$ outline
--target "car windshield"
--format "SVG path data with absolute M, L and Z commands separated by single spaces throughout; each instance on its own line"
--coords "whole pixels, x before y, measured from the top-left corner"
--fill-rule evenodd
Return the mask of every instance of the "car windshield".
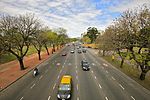
M 88 64 L 88 62 L 84 61 L 83 60 L 83 64 Z
M 70 85 L 66 85 L 62 84 L 59 86 L 59 90 L 61 91 L 65 91 L 70 90 Z

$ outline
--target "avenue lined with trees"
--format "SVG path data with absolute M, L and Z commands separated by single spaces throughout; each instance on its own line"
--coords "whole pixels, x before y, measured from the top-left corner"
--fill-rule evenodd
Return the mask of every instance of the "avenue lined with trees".
M 43 46 L 46 50 L 48 55 L 50 54 L 48 50 L 48 47 L 53 47 L 52 52 L 52 53 L 55 52 L 55 46 L 59 47 L 57 46 L 63 45 L 69 41 L 71 40 L 67 35 L 67 30 L 63 28 L 59 28 L 54 31 L 43 25 L 38 18 L 37 18 L 32 14 L 24 14 L 26 15 L 21 15 L 15 16 L 5 15 L 1 16 L 0 21 L 0 52 L 1 56 L 3 54 L 10 53 L 16 57 L 19 62 L 21 71 L 22 70 L 26 69 L 25 68 L 23 60 L 31 46 L 35 48 L 38 54 L 39 60 L 41 60 L 41 52 Z

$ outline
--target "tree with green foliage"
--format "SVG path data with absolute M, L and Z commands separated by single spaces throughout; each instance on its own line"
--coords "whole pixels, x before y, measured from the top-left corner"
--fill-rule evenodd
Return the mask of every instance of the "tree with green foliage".
M 84 43 L 88 43 L 86 44 L 91 43 L 91 39 L 87 36 L 82 36 L 84 37 L 80 40 Z
M 27 54 L 30 44 L 29 38 L 38 31 L 39 31 L 39 27 L 41 27 L 41 25 L 38 19 L 33 16 L 35 15 L 27 14 L 25 15 L 13 16 L 5 15 L 0 17 L 0 45 L 3 50 L 12 53 L 18 60 L 20 65 L 20 69 L 22 70 L 25 69 L 23 61 L 24 56 Z
M 87 32 L 86 37 L 87 35 L 90 39 L 92 44 L 93 43 L 94 43 L 96 39 L 99 34 L 98 30 L 96 30 L 98 29 L 94 27 L 89 27 L 87 30 Z

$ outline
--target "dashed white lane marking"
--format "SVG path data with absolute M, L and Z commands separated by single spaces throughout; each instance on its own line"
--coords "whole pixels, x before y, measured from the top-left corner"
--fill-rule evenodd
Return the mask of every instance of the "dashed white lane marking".
M 108 65 L 104 63 L 102 64 L 107 67 Z
M 93 66 L 96 64 L 92 63 Z
M 34 83 L 30 88 L 32 89 L 35 85 Z
M 61 68 L 60 73 L 61 75 L 62 70 Z
M 90 72 L 95 73 L 93 71 Z
M 105 96 L 105 100 L 108 100 L 107 96 L 106 98 Z
M 130 97 L 134 100 L 136 99 L 132 96 Z
M 77 97 L 77 100 L 79 100 L 79 97 Z
M 119 85 L 124 91 L 124 87 L 120 84 Z
M 59 79 L 60 76 L 58 75 L 57 79 Z
M 48 100 L 50 100 L 51 96 L 50 97 L 49 95 Z
M 76 75 L 78 73 L 77 69 L 76 71 Z
M 76 76 L 77 81 L 78 80 L 78 76 Z
M 44 77 L 42 76 L 41 75 L 39 79 L 42 79 Z
M 79 88 L 77 83 L 77 85 L 77 91 Z
M 99 83 L 99 87 L 102 88 L 102 87 Z
M 56 83 L 55 83 L 53 87 L 53 91 L 55 89 Z
M 107 69 L 106 72 L 107 73 L 108 73 Z
M 96 80 L 96 75 L 95 78 Z
M 45 72 L 46 74 L 48 72 L 48 68 Z
M 23 100 L 24 97 L 21 97 L 20 100 Z
M 59 63 L 55 64 L 58 66 L 61 64 Z
M 112 78 L 113 80 L 117 80 L 113 77 Z

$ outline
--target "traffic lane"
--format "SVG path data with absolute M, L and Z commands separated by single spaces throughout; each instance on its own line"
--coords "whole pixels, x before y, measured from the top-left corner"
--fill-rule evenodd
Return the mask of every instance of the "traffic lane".
M 54 62 L 53 65 L 49 68 L 50 65 L 45 66 L 45 68 L 48 68 L 44 70 L 46 71 L 42 71 L 45 72 L 45 75 L 41 75 L 39 78 L 39 81 L 34 83 L 30 88 L 31 89 L 29 93 L 27 89 L 27 92 L 23 92 L 26 94 L 23 94 L 25 99 L 30 100 L 37 100 L 35 99 L 41 100 L 46 99 L 50 97 L 50 92 L 54 90 L 55 87 L 58 80 L 58 77 L 60 77 L 60 73 L 62 72 L 62 67 L 64 62 L 66 58 L 64 60 L 64 57 L 58 56 L 57 57 L 57 58 L 52 61 L 55 62 L 53 61 L 58 62 L 58 60 L 60 64 L 58 67 L 57 63 L 55 64 Z M 36 95 L 39 94 L 41 95 Z
M 48 69 L 47 73 L 46 71 L 44 75 L 40 76 L 38 81 L 32 84 L 30 88 L 26 90 L 22 96 L 22 98 L 23 96 L 25 100 L 47 100 L 50 95 L 50 91 L 51 93 L 54 89 L 56 82 L 57 84 L 57 79 L 60 74 L 61 70 L 62 69 L 58 69 L 55 65 L 55 68 Z
M 5 90 L 1 91 L 0 95 L 0 99 L 3 100 L 12 100 L 12 98 L 16 98 L 19 94 L 20 93 L 25 89 L 27 89 L 25 88 L 31 85 L 29 84 L 32 84 L 36 79 L 37 78 L 33 78 L 32 74 L 34 73 L 31 71 L 28 73 L 20 79 L 7 88 Z M 53 56 L 47 59 L 49 60 L 44 61 L 44 63 L 43 65 L 43 63 L 39 64 L 38 67 L 40 71 L 40 74 L 42 74 L 43 70 L 42 72 L 41 67 L 43 67 L 44 64 L 46 65 L 45 63 L 48 63 L 47 64 L 51 62 L 51 60 L 55 59 L 56 56 L 56 59 L 58 55 L 59 57 L 59 53 L 60 53 L 67 48 L 63 48 L 61 51 L 53 55 L 51 55 Z M 38 75 L 37 77 L 39 77 Z
M 105 95 L 105 97 L 109 98 L 107 99 L 116 100 L 130 100 L 130 95 L 125 91 L 123 91 L 125 90 L 121 88 L 119 84 L 118 84 L 114 81 L 113 80 L 111 77 L 112 76 L 108 73 L 107 72 L 105 69 L 103 69 L 101 65 L 100 65 L 93 59 L 92 58 L 87 52 L 85 55 L 85 56 L 89 62 L 90 64 L 94 63 L 94 65 L 90 65 L 91 67 L 91 71 L 93 75 L 98 82 L 101 87 L 102 90 Z
M 71 75 L 73 78 L 73 73 L 71 73 L 72 67 L 73 69 L 72 65 L 74 65 L 73 62 L 74 64 L 74 59 L 72 54 L 67 54 L 69 55 L 65 62 L 63 66 L 63 69 L 59 79 L 57 83 L 56 82 L 56 87 L 55 88 L 51 94 L 52 95 L 50 99 L 51 100 L 57 100 L 58 87 L 60 83 L 62 76 L 66 74 L 69 75 Z M 76 95 L 74 95 L 74 83 L 75 85 L 74 81 L 74 77 L 73 79 L 73 88 L 72 95 L 73 93 L 71 100 L 76 100 L 75 97 L 76 99 Z
M 81 62 L 84 58 L 85 59 L 82 55 L 83 54 L 78 54 L 77 59 L 78 64 L 77 64 L 79 83 L 79 87 L 78 85 L 79 89 L 79 94 L 80 92 L 79 96 L 80 100 L 105 100 L 104 95 L 103 97 L 102 92 L 98 85 L 98 83 L 93 79 L 95 78 L 91 75 L 90 71 L 83 71 L 81 67 Z
M 116 81 L 119 85 L 120 87 L 126 89 L 126 90 L 128 93 L 129 94 L 130 94 L 132 99 L 136 99 L 139 100 L 143 99 L 148 100 L 150 97 L 150 92 L 144 88 L 136 82 L 130 78 L 126 75 L 122 73 L 122 72 L 115 68 L 111 65 L 105 61 L 105 62 L 100 59 L 98 57 L 94 55 L 92 55 L 98 63 L 100 60 L 101 60 L 102 63 L 101 64 L 107 71 L 107 73 L 110 73 L 112 77 L 112 79 Z M 88 52 L 91 54 L 93 53 Z

